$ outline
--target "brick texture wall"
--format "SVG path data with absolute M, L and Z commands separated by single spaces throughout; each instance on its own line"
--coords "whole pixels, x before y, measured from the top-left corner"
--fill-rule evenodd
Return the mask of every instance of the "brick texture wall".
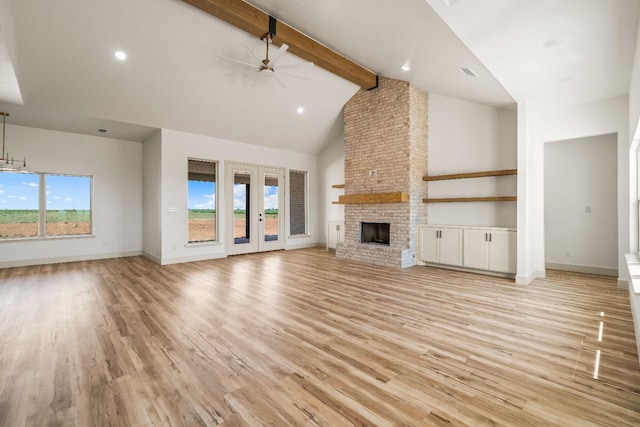
M 345 194 L 379 193 L 405 191 L 410 193 L 410 203 L 374 204 L 346 204 L 345 209 L 345 241 L 338 245 L 336 252 L 338 257 L 380 265 L 404 268 L 416 264 L 417 236 L 417 225 L 426 223 L 426 205 L 421 201 L 426 196 L 427 184 L 421 179 L 427 172 L 427 94 L 403 81 L 381 78 L 377 90 L 360 90 L 344 107 Z M 360 243 L 360 222 L 390 222 L 390 246 Z

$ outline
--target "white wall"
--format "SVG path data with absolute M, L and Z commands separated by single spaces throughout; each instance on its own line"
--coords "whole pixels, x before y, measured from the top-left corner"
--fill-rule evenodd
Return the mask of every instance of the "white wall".
M 545 143 L 544 150 L 545 255 L 547 268 L 618 276 L 617 195 L 617 134 Z
M 638 204 L 639 194 L 638 184 L 639 180 L 638 173 L 638 159 L 636 151 L 640 145 L 640 25 L 636 40 L 634 60 L 632 71 L 629 93 L 629 148 L 630 152 L 629 163 L 629 181 L 630 185 L 629 192 L 629 197 L 630 201 L 629 208 L 630 228 L 629 232 L 631 237 L 630 248 L 632 252 L 639 252 L 639 229 Z
M 636 39 L 635 52 L 629 92 L 629 134 L 632 139 L 639 139 L 640 137 L 639 129 L 640 113 L 640 25 Z
M 89 175 L 93 176 L 93 237 L 52 238 L 0 241 L 0 267 L 40 264 L 66 261 L 104 258 L 140 254 L 142 250 L 142 143 L 16 126 L 6 125 L 6 139 L 12 152 L 27 156 L 29 167 L 36 172 Z
M 288 201 L 285 210 L 286 220 L 286 249 L 292 249 L 317 245 L 321 240 L 318 234 L 318 223 L 319 201 L 317 195 L 318 181 L 317 156 L 263 147 L 176 131 L 163 129 L 161 145 L 162 182 L 161 186 L 162 236 L 161 262 L 164 264 L 225 257 L 227 240 L 225 224 L 227 220 L 225 201 L 225 161 L 230 160 L 284 168 L 293 169 L 308 172 L 309 188 L 309 236 L 288 238 L 289 225 L 288 220 Z M 189 157 L 218 161 L 219 168 L 217 176 L 218 230 L 219 242 L 209 245 L 187 245 L 188 238 L 187 181 L 187 161 Z M 288 200 L 288 178 L 285 183 L 286 193 L 284 197 Z M 169 207 L 178 207 L 178 212 L 169 212 Z
M 344 194 L 344 189 L 338 189 L 332 188 L 332 185 L 339 184 L 344 184 L 344 140 L 343 135 L 340 135 L 325 148 L 318 156 L 318 168 L 319 172 L 318 187 L 318 198 L 320 202 L 319 217 L 319 223 L 321 226 L 320 238 L 322 243 L 326 244 L 326 228 L 325 226 L 328 221 L 344 221 L 345 210 L 343 205 L 332 204 L 333 201 L 337 201 L 339 196 Z
M 161 209 L 162 183 L 162 173 L 161 169 L 162 161 L 162 133 L 160 130 L 143 143 L 143 212 L 144 216 L 143 227 L 143 251 L 145 256 L 152 259 L 156 262 L 160 263 L 162 258 L 162 218 L 163 210 Z
M 544 160 L 543 151 L 545 142 L 580 138 L 613 133 L 617 134 L 617 152 L 618 172 L 617 183 L 618 205 L 618 254 L 619 286 L 625 286 L 628 278 L 623 255 L 629 252 L 631 242 L 630 229 L 629 138 L 629 125 L 628 97 L 624 96 L 572 106 L 562 107 L 530 103 L 518 107 L 527 110 L 519 124 L 519 159 L 526 164 L 519 168 L 519 175 L 527 185 L 518 187 L 519 215 L 527 215 L 518 221 L 519 238 L 518 251 L 518 270 L 516 281 L 523 284 L 528 283 L 536 277 L 544 275 L 545 267 L 544 228 Z
M 428 115 L 428 167 L 429 175 L 447 174 L 502 169 L 512 169 L 517 167 L 517 121 L 516 112 L 433 94 L 429 94 Z M 516 202 L 480 202 L 478 203 L 432 203 L 428 205 L 428 224 L 454 224 L 516 227 Z M 514 176 L 428 182 L 428 198 L 516 195 L 518 179 Z

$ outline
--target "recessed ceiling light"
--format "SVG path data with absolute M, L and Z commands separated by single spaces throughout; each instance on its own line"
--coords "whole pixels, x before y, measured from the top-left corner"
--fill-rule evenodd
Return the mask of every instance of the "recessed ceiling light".
M 116 51 L 114 54 L 114 55 L 118 60 L 122 61 L 126 60 L 127 56 L 125 52 L 121 51 Z
M 410 71 L 411 69 L 411 67 L 407 64 L 403 64 L 405 65 L 401 65 L 403 66 L 401 67 L 403 71 Z
M 297 108 L 297 113 L 299 114 L 303 114 L 305 110 L 304 111 L 304 107 L 301 106 Z
M 570 76 L 566 76 L 558 80 L 559 83 L 568 83 L 572 81 L 573 79 L 574 78 Z
M 478 77 L 477 73 L 472 70 L 472 69 L 466 67 L 458 66 L 456 68 L 463 74 L 468 77 Z
M 558 46 L 564 43 L 566 40 L 562 38 L 556 37 L 547 40 L 543 43 L 543 47 L 546 48 L 550 48 Z

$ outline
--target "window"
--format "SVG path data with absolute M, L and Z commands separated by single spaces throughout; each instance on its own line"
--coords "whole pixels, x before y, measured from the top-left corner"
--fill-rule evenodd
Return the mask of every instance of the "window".
M 88 176 L 44 174 L 20 174 L 2 172 L 0 176 L 0 238 L 12 238 L 83 235 L 92 233 L 91 212 L 92 177 Z
M 46 226 L 45 235 L 50 236 L 91 234 L 91 177 L 85 176 L 55 175 L 45 175 L 46 189 Z
M 291 170 L 289 173 L 290 198 L 289 196 L 290 206 L 290 235 L 307 235 L 307 172 Z
M 39 232 L 39 174 L 23 174 L 0 172 L 0 238 L 38 237 Z
M 215 241 L 217 236 L 216 217 L 216 162 L 208 160 L 192 159 L 188 159 L 188 242 L 202 242 Z

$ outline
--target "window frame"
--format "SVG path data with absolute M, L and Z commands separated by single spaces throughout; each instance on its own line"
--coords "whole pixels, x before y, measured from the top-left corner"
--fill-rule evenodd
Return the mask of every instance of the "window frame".
M 94 232 L 94 176 L 87 174 L 74 174 L 46 172 L 32 172 L 28 174 L 38 176 L 38 235 L 32 236 L 0 237 L 0 243 L 4 242 L 36 240 L 67 239 L 95 237 Z M 89 219 L 89 232 L 80 234 L 67 234 L 47 235 L 46 230 L 47 195 L 46 180 L 46 176 L 55 176 L 74 177 L 89 178 L 89 208 L 90 212 Z M 0 172 L 1 173 L 7 173 L 16 174 L 15 172 Z
M 206 159 L 194 157 L 187 157 L 187 180 L 186 184 L 187 188 L 187 240 L 186 246 L 197 246 L 217 244 L 220 242 L 219 235 L 219 222 L 218 218 L 219 208 L 219 202 L 218 191 L 220 171 L 219 162 L 218 160 Z M 189 162 L 191 161 L 209 163 L 213 164 L 214 168 L 214 181 L 201 181 L 204 182 L 214 182 L 214 193 L 215 197 L 214 208 L 214 239 L 204 240 L 191 240 L 189 229 L 189 182 L 191 181 L 189 178 Z

